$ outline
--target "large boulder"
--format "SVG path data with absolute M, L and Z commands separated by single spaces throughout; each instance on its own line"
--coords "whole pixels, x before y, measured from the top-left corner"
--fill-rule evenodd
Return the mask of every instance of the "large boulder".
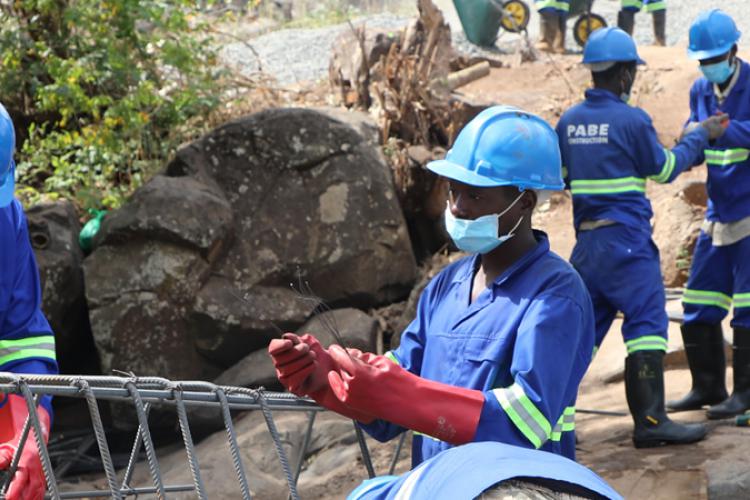
M 386 303 L 407 294 L 415 278 L 416 266 L 404 220 L 394 190 L 390 171 L 377 150 L 352 127 L 321 112 L 303 109 L 272 109 L 226 124 L 179 152 L 167 170 L 168 176 L 186 175 L 214 180 L 224 192 L 234 211 L 236 240 L 217 271 L 240 289 L 257 285 L 286 286 L 303 280 L 324 301 L 366 307 Z
M 378 338 L 381 333 L 379 322 L 371 316 L 359 310 L 351 308 L 344 308 L 335 310 L 321 312 L 313 317 L 296 332 L 300 335 L 311 332 L 325 348 L 337 342 L 336 335 L 342 340 L 345 347 L 358 349 L 367 352 L 378 352 Z
M 654 205 L 654 221 L 653 238 L 660 251 L 661 266 L 664 282 L 667 287 L 681 287 L 686 283 L 694 249 L 703 219 L 707 200 L 704 183 L 695 181 L 686 184 L 676 195 L 661 200 Z
M 83 254 L 78 244 L 80 226 L 74 206 L 71 202 L 64 200 L 58 202 L 38 204 L 31 207 L 26 212 L 31 243 L 38 265 L 43 298 L 43 311 L 50 324 L 55 335 L 58 362 L 62 371 L 68 373 L 96 373 L 98 369 L 98 362 L 89 324 L 84 288 L 84 279 L 82 267 Z
M 212 277 L 203 287 L 198 294 L 188 320 L 189 327 L 199 352 L 209 359 L 222 366 L 231 366 L 251 352 L 266 347 L 271 339 L 279 336 L 286 331 L 293 331 L 311 315 L 318 304 L 317 300 L 308 300 L 289 288 L 257 286 L 242 294 L 226 278 Z
M 180 151 L 167 169 L 136 192 L 127 205 L 105 217 L 93 251 L 84 266 L 93 332 L 105 372 L 115 369 L 174 378 L 213 378 L 284 331 L 296 331 L 323 301 L 332 305 L 377 306 L 407 295 L 417 270 L 389 169 L 374 143 L 374 126 L 365 115 L 353 113 L 340 114 L 298 109 L 281 109 L 261 113 L 227 124 Z
M 195 296 L 208 275 L 210 267 L 197 251 L 169 243 L 155 240 L 135 240 L 126 244 L 100 246 L 84 261 L 84 270 L 87 282 L 86 290 L 94 336 L 105 374 L 113 369 L 133 372 L 140 375 L 157 375 L 170 378 L 212 377 L 218 373 L 218 369 L 212 369 L 200 356 L 189 336 L 186 319 L 191 309 Z

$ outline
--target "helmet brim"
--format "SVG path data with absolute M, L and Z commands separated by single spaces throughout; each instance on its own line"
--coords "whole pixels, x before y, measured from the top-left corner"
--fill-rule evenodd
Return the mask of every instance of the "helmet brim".
M 688 58 L 695 60 L 701 60 L 713 58 L 727 53 L 730 51 L 736 42 L 732 42 L 713 49 L 703 50 L 692 50 L 688 48 Z
M 14 196 L 15 180 L 15 167 L 14 164 L 5 176 L 5 178 L 0 186 L 0 208 L 10 205 L 13 200 Z
M 506 185 L 510 183 L 501 181 L 480 175 L 475 172 L 471 171 L 460 165 L 444 159 L 429 162 L 426 166 L 431 171 L 443 177 L 469 185 L 479 187 L 492 187 Z

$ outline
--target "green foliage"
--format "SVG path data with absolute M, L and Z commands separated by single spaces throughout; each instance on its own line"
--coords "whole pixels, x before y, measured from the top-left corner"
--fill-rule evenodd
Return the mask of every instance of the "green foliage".
M 74 198 L 81 208 L 101 207 L 114 208 L 160 166 L 196 124 L 218 105 L 221 93 L 215 55 L 196 15 L 197 2 L 188 0 L 0 0 L 0 57 L 3 67 L 0 77 L 1 98 L 14 119 L 18 137 L 18 168 L 22 193 L 32 198 L 43 193 Z

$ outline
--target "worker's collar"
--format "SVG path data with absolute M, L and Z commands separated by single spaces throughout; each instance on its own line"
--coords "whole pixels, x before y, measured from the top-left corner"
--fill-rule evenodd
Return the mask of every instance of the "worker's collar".
M 523 271 L 539 258 L 548 253 L 550 248 L 547 234 L 542 231 L 537 230 L 532 230 L 537 244 L 523 255 L 499 276 L 493 282 L 493 287 L 499 286 L 512 276 Z M 473 279 L 474 271 L 479 265 L 480 254 L 476 254 L 471 259 L 468 266 L 465 267 L 464 272 L 458 273 L 454 276 L 453 282 L 462 282 Z
M 720 85 L 714 83 L 713 86 L 714 93 L 718 99 L 719 103 L 723 103 L 732 91 L 738 84 L 740 75 L 742 71 L 742 66 L 741 62 L 737 57 L 735 65 L 736 65 L 727 87 L 722 91 L 719 86 Z
M 597 88 L 590 88 L 585 91 L 585 96 L 587 100 L 610 100 L 624 104 L 626 104 L 620 97 L 611 91 L 605 89 Z

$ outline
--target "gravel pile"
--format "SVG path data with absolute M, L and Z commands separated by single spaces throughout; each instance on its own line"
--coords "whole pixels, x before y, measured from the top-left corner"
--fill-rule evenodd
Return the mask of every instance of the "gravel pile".
M 225 45 L 220 52 L 221 58 L 227 63 L 239 69 L 243 74 L 248 76 L 258 72 L 261 68 L 264 72 L 274 76 L 281 85 L 288 85 L 306 81 L 314 81 L 327 77 L 329 61 L 332 46 L 340 34 L 351 29 L 348 23 L 311 29 L 287 29 L 270 32 L 250 40 L 246 43 L 238 42 Z M 409 22 L 409 18 L 383 14 L 353 21 L 354 26 L 364 24 L 370 28 L 397 30 L 403 29 Z M 251 45 L 255 52 L 247 46 Z
M 247 76 L 256 73 L 261 69 L 276 78 L 282 86 L 305 81 L 314 81 L 327 77 L 328 64 L 332 45 L 341 33 L 350 29 L 347 23 L 313 29 L 288 29 L 275 31 L 247 40 L 253 49 L 241 42 L 224 45 L 220 56 Z M 750 16 L 747 16 L 749 0 L 665 0 L 667 4 L 667 44 L 687 44 L 688 28 L 692 21 L 700 12 L 712 8 L 719 7 L 734 17 L 741 31 L 750 39 Z M 466 39 L 451 0 L 433 0 L 443 11 L 452 29 L 454 48 L 467 56 L 490 56 L 514 51 L 520 43 L 520 36 L 501 31 L 495 48 L 485 49 L 472 44 Z M 387 14 L 380 14 L 356 20 L 355 24 L 365 23 L 368 27 L 398 31 L 407 25 L 409 18 Z M 653 40 L 651 15 L 643 11 L 636 16 L 635 39 L 640 44 L 650 44 Z M 620 7 L 620 0 L 595 0 L 592 11 L 605 17 L 609 25 L 616 25 L 617 13 Z M 528 30 L 531 38 L 536 39 L 538 32 L 538 15 L 533 8 L 533 0 L 526 0 L 532 8 L 532 17 Z M 572 37 L 572 28 L 575 18 L 570 18 L 568 25 L 567 47 L 572 51 L 580 51 Z M 414 0 L 404 0 L 406 4 Z

